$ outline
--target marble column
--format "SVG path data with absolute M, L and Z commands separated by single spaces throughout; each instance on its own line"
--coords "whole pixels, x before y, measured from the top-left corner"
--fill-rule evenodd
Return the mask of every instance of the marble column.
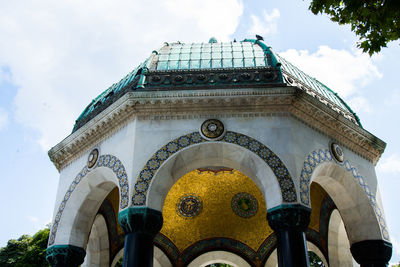
M 46 259 L 52 267 L 77 267 L 83 263 L 86 253 L 83 248 L 71 245 L 54 245 L 46 249 Z
M 365 240 L 352 244 L 350 249 L 354 259 L 359 263 L 361 267 L 387 267 L 392 255 L 392 244 L 386 241 L 382 240 Z
M 305 235 L 306 230 L 310 221 L 311 209 L 301 205 L 295 204 L 297 205 L 282 205 L 271 209 L 267 211 L 267 219 L 270 226 L 274 231 L 277 237 L 277 243 L 278 265 L 280 267 L 309 267 L 308 253 Z
M 119 223 L 125 234 L 124 257 L 123 267 L 152 267 L 153 265 L 154 252 L 153 241 L 156 234 L 161 230 L 163 222 L 162 213 L 159 211 L 145 207 L 130 207 L 120 212 L 118 217 Z

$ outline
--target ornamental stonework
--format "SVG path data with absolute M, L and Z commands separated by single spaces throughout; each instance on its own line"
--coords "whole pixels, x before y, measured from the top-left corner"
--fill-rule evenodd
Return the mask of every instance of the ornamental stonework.
M 197 196 L 193 195 L 186 195 L 179 199 L 178 203 L 177 204 L 177 213 L 184 217 L 189 218 L 197 216 L 201 211 L 202 209 L 202 203 L 201 199 Z
M 194 132 L 175 139 L 171 141 L 155 152 L 151 158 L 147 162 L 141 171 L 134 187 L 132 198 L 132 206 L 144 206 L 146 203 L 147 195 L 150 184 L 154 176 L 163 163 L 171 156 L 182 149 L 194 144 L 199 144 L 209 141 L 201 136 L 200 132 Z M 238 145 L 251 151 L 260 157 L 271 169 L 277 178 L 281 191 L 283 202 L 292 203 L 297 201 L 297 196 L 294 183 L 288 170 L 279 157 L 267 147 L 258 141 L 248 136 L 235 132 L 227 131 L 225 135 L 217 142 L 224 142 Z
M 224 125 L 223 124 L 220 120 L 214 119 L 209 119 L 205 121 L 204 121 L 201 126 L 201 134 L 207 139 L 212 140 L 216 140 L 220 139 L 223 135 L 225 131 Z
M 239 216 L 243 218 L 249 218 L 253 216 L 257 213 L 258 209 L 258 203 L 255 197 L 245 192 L 241 192 L 233 196 L 231 203 L 231 206 L 234 213 Z
M 349 171 L 357 183 L 361 186 L 364 192 L 367 196 L 371 205 L 373 208 L 381 229 L 382 235 L 384 239 L 389 240 L 389 236 L 386 224 L 382 210 L 378 207 L 376 197 L 366 182 L 365 178 L 361 175 L 356 167 L 352 166 L 348 160 L 343 159 L 343 161 L 335 160 L 330 149 L 320 149 L 312 152 L 307 156 L 302 169 L 300 176 L 300 199 L 301 203 L 307 206 L 310 206 L 310 187 L 312 174 L 315 169 L 318 165 L 323 163 L 328 162 L 334 163 L 344 168 L 348 173 Z
M 120 196 L 120 209 L 124 209 L 128 206 L 129 198 L 128 199 L 129 191 L 128 176 L 125 168 L 121 161 L 117 157 L 108 154 L 99 156 L 92 168 L 89 168 L 88 165 L 84 166 L 82 170 L 78 173 L 72 182 L 64 196 L 63 200 L 60 204 L 51 228 L 48 245 L 50 246 L 54 244 L 58 227 L 62 217 L 65 208 L 68 201 L 78 185 L 86 176 L 89 172 L 95 168 L 100 167 L 104 167 L 108 168 L 112 170 L 116 176 L 119 182 Z M 88 159 L 94 159 L 89 155 Z

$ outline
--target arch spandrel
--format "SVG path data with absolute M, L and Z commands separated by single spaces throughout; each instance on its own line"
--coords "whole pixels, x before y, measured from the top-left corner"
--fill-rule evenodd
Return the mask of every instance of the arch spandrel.
M 172 140 L 157 151 L 153 155 L 147 162 L 141 171 L 133 189 L 132 202 L 131 206 L 147 206 L 158 210 L 162 210 L 162 203 L 169 189 L 177 179 L 186 173 L 194 169 L 209 166 L 223 166 L 236 169 L 251 177 L 257 185 L 261 188 L 266 198 L 269 208 L 285 203 L 293 203 L 297 202 L 297 196 L 294 182 L 288 170 L 280 158 L 266 146 L 260 142 L 252 138 L 242 134 L 228 131 L 220 141 L 208 141 L 201 136 L 197 131 Z
M 372 239 L 380 239 L 389 240 L 387 228 L 383 213 L 377 203 L 376 196 L 367 183 L 365 178 L 359 173 L 358 169 L 354 166 L 346 159 L 341 162 L 336 161 L 332 155 L 329 149 L 320 149 L 312 152 L 307 156 L 304 162 L 299 181 L 300 185 L 300 202 L 305 205 L 310 206 L 310 186 L 312 181 L 319 183 L 330 195 L 339 209 L 349 233 L 349 239 L 351 243 Z
M 200 255 L 191 262 L 188 266 L 189 267 L 199 267 L 197 266 L 203 267 L 207 266 L 211 264 L 219 263 L 223 263 L 228 264 L 235 267 L 250 267 L 251 265 L 244 259 L 238 255 L 231 252 L 219 250 L 220 251 L 213 251 L 207 252 L 201 255 Z
M 128 205 L 129 186 L 127 172 L 122 162 L 117 157 L 107 154 L 105 155 L 100 155 L 95 165 L 90 169 L 86 164 L 78 174 L 77 174 L 68 188 L 57 210 L 50 233 L 48 245 L 49 246 L 59 243 L 67 243 L 83 247 L 87 243 L 88 233 L 90 230 L 90 223 L 87 218 L 94 217 L 103 200 L 112 189 L 116 187 L 119 189 L 120 209 L 126 208 Z M 69 216 L 62 216 L 67 213 Z M 87 227 L 81 225 L 83 224 L 88 225 Z M 83 235 L 81 231 L 86 231 Z

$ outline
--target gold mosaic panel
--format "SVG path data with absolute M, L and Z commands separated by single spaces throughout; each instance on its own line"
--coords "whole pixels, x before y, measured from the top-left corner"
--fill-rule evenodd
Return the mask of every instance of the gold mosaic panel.
M 119 209 L 118 205 L 119 201 L 119 190 L 116 186 L 109 194 L 106 198 L 106 199 L 112 203 L 113 211 L 114 209 L 115 218 L 116 222 L 118 222 L 118 215 Z M 117 224 L 117 231 L 118 235 L 122 234 L 123 232 L 121 228 L 118 223 Z
M 310 191 L 311 201 L 311 205 L 312 209 L 309 227 L 310 228 L 318 232 L 319 232 L 320 224 L 320 216 L 322 203 L 327 194 L 323 188 L 318 184 L 317 183 L 313 183 L 312 182 Z
M 246 244 L 256 251 L 262 243 L 272 232 L 266 220 L 266 207 L 264 199 L 261 192 L 252 180 L 243 174 L 236 170 L 215 172 L 211 171 L 200 171 L 196 170 L 186 174 L 174 184 L 167 196 L 164 203 L 163 212 L 164 223 L 161 232 L 173 242 L 181 252 L 190 245 L 198 241 L 209 238 L 218 237 L 223 237 L 235 239 Z M 241 192 L 245 192 L 250 194 L 256 198 L 259 205 L 257 213 L 253 217 L 245 218 L 240 217 L 233 212 L 231 205 L 232 197 Z M 186 218 L 178 214 L 177 209 L 177 204 L 182 197 L 190 194 L 198 196 L 202 201 L 202 210 L 197 216 L 190 218 Z

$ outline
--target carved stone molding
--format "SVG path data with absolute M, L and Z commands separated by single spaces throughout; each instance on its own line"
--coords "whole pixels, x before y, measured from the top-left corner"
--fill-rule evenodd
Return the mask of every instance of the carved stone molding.
M 328 108 L 324 105 L 313 98 L 311 98 L 300 92 L 290 108 L 290 113 L 294 116 L 298 118 L 319 131 L 336 140 L 360 156 L 376 164 L 384 150 L 387 144 L 367 131 L 356 125 L 339 114 Z
M 153 119 L 177 119 L 204 118 L 211 114 L 226 117 L 282 116 L 282 114 L 289 114 L 328 136 L 363 157 L 375 164 L 384 150 L 386 144 L 376 137 L 297 87 L 288 87 L 252 88 L 209 90 L 154 91 L 128 92 L 107 108 L 83 126 L 70 135 L 50 150 L 49 156 L 59 171 L 91 148 L 123 127 L 135 117 Z

